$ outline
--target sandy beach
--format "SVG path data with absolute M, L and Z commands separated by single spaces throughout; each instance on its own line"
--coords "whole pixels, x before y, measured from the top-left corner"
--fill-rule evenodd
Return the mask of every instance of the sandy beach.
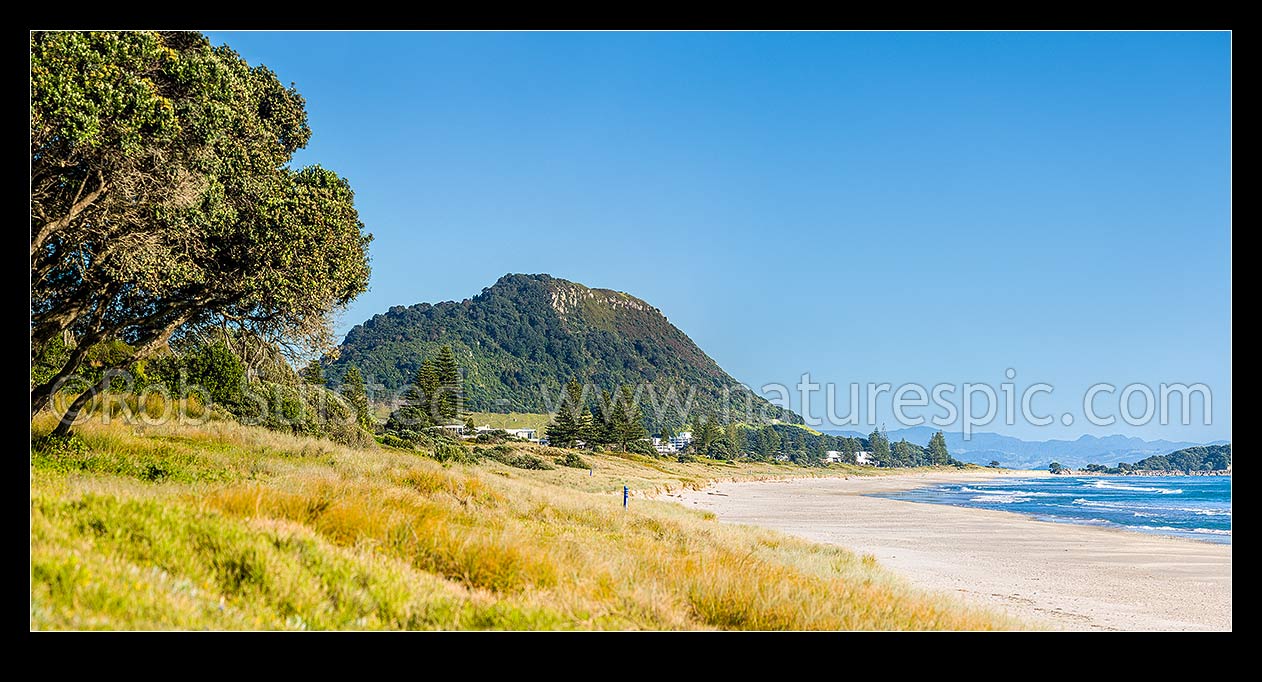
M 1231 630 L 1231 546 L 1095 527 L 1038 521 L 1015 513 L 909 502 L 870 497 L 869 493 L 903 490 L 936 483 L 1013 474 L 985 472 L 951 473 L 717 484 L 705 490 L 674 493 L 667 496 L 690 507 L 713 511 L 721 521 L 768 527 L 816 541 L 837 544 L 875 557 L 883 564 L 924 589 L 956 594 L 973 603 L 1002 610 L 1037 627 L 1070 630 Z

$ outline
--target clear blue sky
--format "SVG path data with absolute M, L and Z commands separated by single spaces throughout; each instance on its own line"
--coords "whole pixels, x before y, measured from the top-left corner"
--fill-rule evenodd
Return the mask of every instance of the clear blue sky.
M 1007 367 L 1017 369 L 1016 385 L 1047 381 L 1057 390 L 1035 402 L 1043 412 L 1081 412 L 1082 392 L 1095 382 L 1204 382 L 1214 390 L 1214 425 L 1128 427 L 994 425 L 980 429 L 1040 438 L 1112 433 L 1199 440 L 1230 436 L 1230 35 L 1223 33 L 211 33 L 213 42 L 233 45 L 250 63 L 267 65 L 306 96 L 314 136 L 297 161 L 327 165 L 352 181 L 362 219 L 374 234 L 372 287 L 345 314 L 339 332 L 391 306 L 471 297 L 507 272 L 547 273 L 593 286 L 624 290 L 655 304 L 735 377 L 753 386 L 775 381 L 796 385 L 801 372 L 832 382 L 1000 382 Z

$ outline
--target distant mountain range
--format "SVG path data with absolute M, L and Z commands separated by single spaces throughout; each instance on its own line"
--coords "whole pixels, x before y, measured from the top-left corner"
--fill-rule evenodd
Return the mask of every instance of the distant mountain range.
M 1120 461 L 1133 462 L 1154 455 L 1164 455 L 1185 448 L 1201 445 L 1217 445 L 1229 443 L 1223 439 L 1206 443 L 1160 440 L 1147 441 L 1140 438 L 1115 435 L 1100 437 L 1085 435 L 1075 440 L 1061 440 L 1031 441 L 989 432 L 974 432 L 969 440 L 964 440 L 962 432 L 944 432 L 948 449 L 953 456 L 967 462 L 986 464 L 993 460 L 999 461 L 1002 466 L 1014 468 L 1045 468 L 1051 461 L 1057 461 L 1066 467 L 1079 468 L 1091 463 L 1115 465 Z M 888 431 L 892 443 L 904 438 L 910 442 L 923 446 L 939 428 L 920 426 Z M 845 430 L 827 430 L 830 434 L 867 437 L 868 433 Z

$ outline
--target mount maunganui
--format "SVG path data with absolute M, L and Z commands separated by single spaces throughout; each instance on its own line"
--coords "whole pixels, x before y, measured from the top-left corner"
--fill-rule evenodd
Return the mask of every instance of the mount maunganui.
M 350 365 L 358 366 L 368 384 L 377 383 L 392 391 L 407 386 L 415 377 L 423 358 L 433 358 L 441 346 L 450 344 L 464 373 L 466 410 L 544 412 L 548 407 L 543 388 L 553 397 L 571 377 L 610 391 L 620 385 L 652 385 L 659 398 L 672 386 L 682 399 L 696 385 L 693 413 L 716 413 L 721 409 L 724 388 L 730 389 L 733 410 L 743 410 L 750 392 L 727 373 L 655 307 L 628 294 L 606 289 L 597 289 L 547 275 L 508 274 L 473 298 L 458 302 L 396 306 L 350 330 L 325 375 L 336 384 Z M 801 416 L 770 404 L 760 396 L 752 395 L 753 413 L 786 422 L 801 423 Z M 645 415 L 658 427 L 652 410 L 644 404 Z M 677 415 L 663 417 L 663 421 L 677 421 Z

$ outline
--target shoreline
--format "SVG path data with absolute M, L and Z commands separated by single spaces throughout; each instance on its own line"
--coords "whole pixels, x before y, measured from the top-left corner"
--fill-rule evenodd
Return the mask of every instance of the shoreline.
M 807 478 L 769 481 L 717 483 L 701 490 L 665 493 L 661 498 L 715 513 L 720 521 L 761 526 L 870 555 L 915 586 L 934 592 L 953 594 L 975 605 L 996 609 L 1038 627 L 1073 630 L 1231 630 L 1231 546 L 1095 526 L 1037 520 L 1020 513 L 871 497 L 872 493 L 896 492 L 939 483 L 1008 477 L 1021 478 L 1053 476 L 1045 471 L 972 471 L 968 472 L 926 472 L 870 477 Z

